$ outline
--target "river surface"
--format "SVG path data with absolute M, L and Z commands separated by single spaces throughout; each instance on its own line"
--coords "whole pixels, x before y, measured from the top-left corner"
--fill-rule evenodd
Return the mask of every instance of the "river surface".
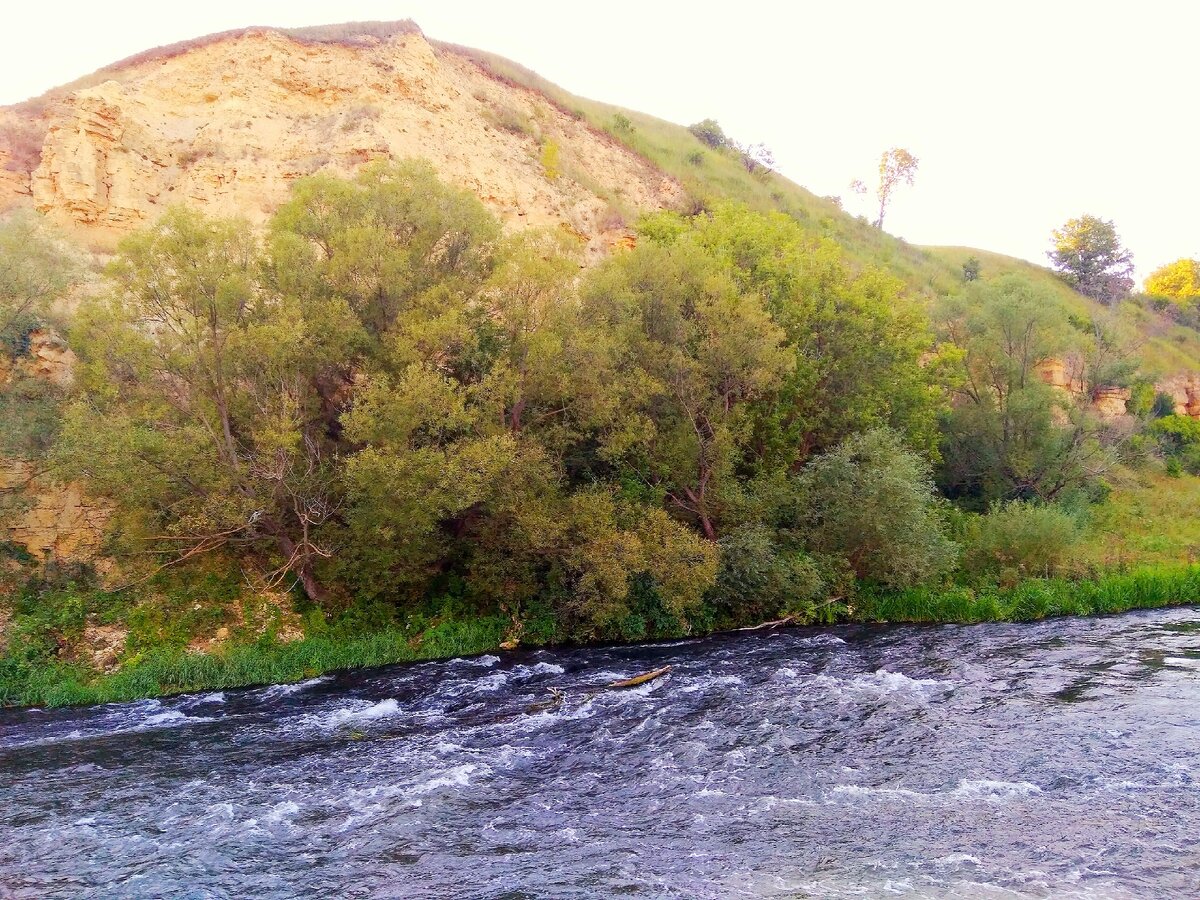
M 747 633 L 664 645 L 509 654 L 349 673 L 298 684 L 81 709 L 0 711 L 0 897 L 680 897 L 1200 897 L 1200 610 L 1179 609 L 1028 625 L 807 629 Z M 605 689 L 607 682 L 668 664 L 671 674 L 633 689 Z

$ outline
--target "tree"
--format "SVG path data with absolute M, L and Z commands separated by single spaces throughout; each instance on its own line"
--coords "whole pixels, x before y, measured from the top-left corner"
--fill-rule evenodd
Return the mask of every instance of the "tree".
M 1148 276 L 1145 282 L 1145 293 L 1154 296 L 1168 298 L 1181 305 L 1197 303 L 1200 299 L 1200 261 L 1184 258 L 1158 268 Z
M 82 267 L 76 256 L 31 213 L 20 213 L 0 222 L 0 342 L 12 338 L 11 331 L 26 319 L 44 312 L 53 301 L 63 296 L 80 275 Z
M 799 476 L 804 510 L 800 524 L 809 552 L 843 559 L 858 577 L 890 587 L 905 587 L 926 581 L 952 568 L 959 548 L 943 534 L 941 517 L 928 464 L 906 447 L 896 433 L 888 429 L 877 429 L 849 438 L 834 449 L 813 459 Z
M 1007 276 L 984 283 L 972 283 L 963 296 L 946 300 L 939 312 L 942 335 L 961 351 L 961 366 L 952 409 L 943 422 L 942 466 L 938 477 L 946 494 L 986 506 L 989 501 L 1014 499 L 1053 500 L 1072 488 L 1083 487 L 1113 466 L 1114 458 L 1103 442 L 1104 427 L 1087 408 L 1087 392 L 1077 396 L 1042 381 L 1039 364 L 1087 349 L 1083 339 L 1075 335 L 1051 296 L 1018 276 Z
M 69 409 L 56 459 L 61 473 L 87 477 L 93 490 L 112 499 L 124 513 L 124 538 L 147 543 L 170 564 L 221 548 L 270 549 L 278 555 L 277 579 L 293 574 L 315 601 L 328 595 L 317 574 L 317 564 L 332 552 L 318 533 L 339 507 L 325 407 L 316 386 L 325 371 L 345 360 L 349 348 L 361 343 L 358 323 L 344 300 L 336 297 L 299 299 L 278 291 L 264 278 L 260 246 L 247 224 L 174 209 L 153 226 L 124 240 L 108 272 L 112 293 L 84 306 L 71 339 L 82 360 L 80 378 L 86 397 Z
M 902 148 L 892 148 L 882 154 L 879 166 L 879 178 L 876 195 L 879 204 L 878 215 L 874 224 L 878 228 L 882 230 L 885 216 L 897 188 L 902 184 L 913 185 L 920 161 L 908 151 Z M 856 182 L 851 186 L 858 192 L 865 192 L 865 186 L 860 182 Z
M 729 147 L 732 143 L 716 120 L 709 118 L 689 126 L 689 131 L 704 144 L 713 149 L 720 150 Z
M 1127 296 L 1133 285 L 1131 274 L 1133 270 L 1132 254 L 1122 246 L 1113 223 L 1090 215 L 1070 220 L 1052 233 L 1052 249 L 1047 253 L 1054 266 L 1067 283 L 1083 294 L 1101 302 L 1111 304 Z
M 606 264 L 584 287 L 584 316 L 592 328 L 617 334 L 619 358 L 616 368 L 625 384 L 623 414 L 605 436 L 607 455 L 620 460 L 629 477 L 662 494 L 672 511 L 697 524 L 708 539 L 717 539 L 720 514 L 720 495 L 751 435 L 747 406 L 775 393 L 794 364 L 793 354 L 783 346 L 786 333 L 773 322 L 759 295 L 739 290 L 727 269 L 693 242 L 666 246 L 648 242 Z
M 428 291 L 443 294 L 472 292 L 490 276 L 500 232 L 498 223 L 473 194 L 443 184 L 427 161 L 408 160 L 398 163 L 380 162 L 365 166 L 351 182 L 323 174 L 299 180 L 293 187 L 292 197 L 272 218 L 270 247 L 273 278 L 284 290 L 298 297 L 344 297 L 377 347 L 400 313 Z
M 963 280 L 966 282 L 972 282 L 979 279 L 981 270 L 981 262 L 977 257 L 971 256 L 963 263 L 962 268 Z
M 835 243 L 815 241 L 793 218 L 781 213 L 759 214 L 737 205 L 725 204 L 693 222 L 690 231 L 648 228 L 662 232 L 661 240 L 697 243 L 728 267 L 740 290 L 762 296 L 773 321 L 784 331 L 794 363 L 769 406 L 757 407 L 754 442 L 756 470 L 778 465 L 793 471 L 815 453 L 831 448 L 851 434 L 884 424 L 901 432 L 909 444 L 933 452 L 937 445 L 937 409 L 945 401 L 938 358 L 930 355 L 934 342 L 925 312 L 904 294 L 902 282 L 878 269 L 853 269 Z
M 773 171 L 775 166 L 775 160 L 772 152 L 765 144 L 758 143 L 746 145 L 736 145 L 743 166 L 749 174 L 764 175 Z

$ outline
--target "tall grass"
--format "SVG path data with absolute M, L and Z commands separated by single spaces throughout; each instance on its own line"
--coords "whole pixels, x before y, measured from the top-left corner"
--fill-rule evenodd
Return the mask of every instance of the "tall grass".
M 127 662 L 115 673 L 101 676 L 79 665 L 64 663 L 22 667 L 0 667 L 0 705 L 37 705 L 56 706 L 123 701 L 195 691 L 224 689 L 253 685 L 294 682 L 332 671 L 476 654 L 498 647 L 509 621 L 498 616 L 465 621 L 448 621 L 425 630 L 418 641 L 395 629 L 351 638 L 312 636 L 288 644 L 266 639 L 254 644 L 231 647 L 219 653 L 196 653 L 164 648 Z
M 1200 602 L 1200 566 L 1144 568 L 1127 573 L 1102 574 L 1092 581 L 1076 581 L 1060 578 L 1027 580 L 1009 589 L 988 585 L 978 587 L 916 588 L 894 593 L 877 593 L 862 597 L 853 609 L 852 618 L 862 622 L 949 623 L 1011 622 L 1034 621 L 1056 616 L 1099 615 Z

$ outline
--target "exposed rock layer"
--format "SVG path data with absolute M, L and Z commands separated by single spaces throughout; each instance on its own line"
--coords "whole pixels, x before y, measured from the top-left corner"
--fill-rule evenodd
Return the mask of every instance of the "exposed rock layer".
M 293 180 L 322 169 L 346 175 L 376 157 L 426 157 L 448 181 L 474 192 L 510 226 L 563 226 L 580 235 L 596 254 L 625 234 L 620 212 L 662 208 L 682 201 L 680 186 L 620 144 L 559 109 L 540 94 L 494 80 L 468 58 L 432 45 L 416 32 L 401 32 L 385 39 L 360 39 L 353 44 L 304 42 L 271 30 L 238 33 L 165 58 L 151 58 L 113 70 L 111 79 L 60 94 L 45 103 L 0 109 L 0 208 L 30 204 L 99 247 L 111 245 L 121 234 L 154 219 L 171 204 L 186 203 L 220 215 L 240 215 L 261 223 L 286 197 Z M 548 170 L 542 151 L 553 142 L 560 163 Z

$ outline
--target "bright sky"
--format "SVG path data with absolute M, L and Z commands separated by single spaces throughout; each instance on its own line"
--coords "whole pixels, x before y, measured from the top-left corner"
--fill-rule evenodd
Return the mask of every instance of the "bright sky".
M 829 0 L 814 2 L 615 0 L 588 3 L 500 0 L 210 0 L 182 3 L 105 0 L 93 3 L 21 3 L 5 11 L 0 43 L 0 104 L 15 102 L 150 47 L 245 25 L 299 26 L 343 21 L 412 18 L 432 37 L 486 49 L 514 59 L 575 93 L 636 109 L 684 124 L 712 116 L 736 139 L 770 145 L 783 173 L 819 194 L 841 194 L 856 213 L 847 185 L 855 177 L 873 184 L 879 154 L 889 146 L 904 146 L 921 159 L 916 185 L 897 198 L 886 225 L 914 243 L 970 245 L 1044 262 L 1049 232 L 1067 219 L 1087 212 L 1114 220 L 1142 275 L 1181 256 L 1200 257 L 1196 52 L 1200 5 L 1189 0 L 1122 2 L 1066 0 L 968 2 Z

